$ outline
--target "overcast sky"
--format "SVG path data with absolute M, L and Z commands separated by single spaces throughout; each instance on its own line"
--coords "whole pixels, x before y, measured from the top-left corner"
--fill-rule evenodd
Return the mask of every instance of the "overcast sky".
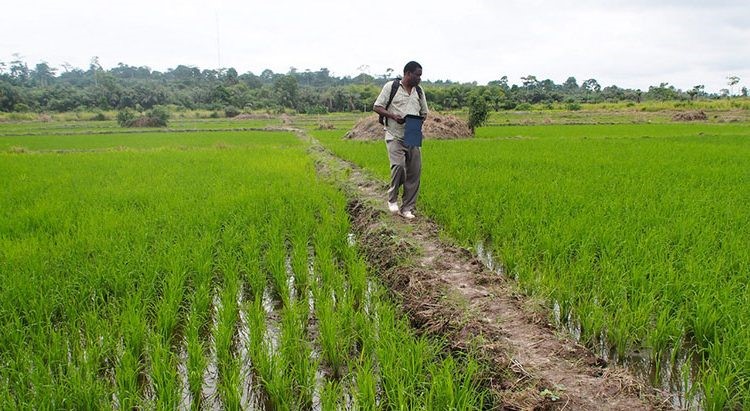
M 557 0 L 494 1 L 484 0 L 413 0 L 401 2 L 326 0 L 216 0 L 134 0 L 113 2 L 98 0 L 27 0 L 6 2 L 0 9 L 0 61 L 9 62 L 17 52 L 31 67 L 42 60 L 57 68 L 64 63 L 86 69 L 95 55 L 106 70 L 121 63 L 164 71 L 182 64 L 204 68 L 234 67 L 240 74 L 250 71 L 256 74 L 267 68 L 285 74 L 293 67 L 300 71 L 327 68 L 336 76 L 357 75 L 363 70 L 377 77 L 391 68 L 400 73 L 408 60 L 416 60 L 424 66 L 423 79 L 486 83 L 507 74 L 510 83 L 521 84 L 520 76 L 532 75 L 560 84 L 572 75 L 580 82 L 595 77 L 601 85 L 644 89 L 665 81 L 684 90 L 702 83 L 710 93 L 727 87 L 727 76 L 740 76 L 740 86 L 750 86 L 750 0 L 627 0 L 619 1 Z

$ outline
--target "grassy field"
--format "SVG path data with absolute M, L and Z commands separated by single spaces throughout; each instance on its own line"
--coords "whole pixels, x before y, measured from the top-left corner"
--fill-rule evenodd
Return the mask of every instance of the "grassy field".
M 423 181 L 418 210 L 440 224 L 448 235 L 471 249 L 480 244 L 502 265 L 501 273 L 516 278 L 522 290 L 545 301 L 550 313 L 605 358 L 631 359 L 636 351 L 649 358 L 655 385 L 668 387 L 674 383 L 658 379 L 676 379 L 686 394 L 707 409 L 738 409 L 750 407 L 750 288 L 750 207 L 750 125 L 746 123 L 650 123 L 634 121 L 633 113 L 615 115 L 619 120 L 610 122 L 611 111 L 598 116 L 594 115 L 587 122 L 616 124 L 491 126 L 477 129 L 477 138 L 460 141 L 426 141 L 423 150 Z M 384 142 L 343 141 L 344 130 L 310 131 L 337 154 L 364 167 L 380 179 L 387 180 L 389 171 Z M 508 113 L 494 114 L 490 123 L 500 123 Z
M 489 401 L 478 383 L 481 370 L 471 357 L 449 355 L 444 342 L 416 336 L 366 266 L 355 242 L 349 241 L 349 224 L 344 195 L 318 180 L 303 143 L 293 133 L 256 131 L 164 132 L 93 134 L 98 128 L 75 123 L 71 135 L 54 134 L 66 124 L 3 123 L 0 130 L 0 314 L 0 409 L 202 408 L 343 409 L 482 409 Z M 206 128 L 223 128 L 227 122 Z

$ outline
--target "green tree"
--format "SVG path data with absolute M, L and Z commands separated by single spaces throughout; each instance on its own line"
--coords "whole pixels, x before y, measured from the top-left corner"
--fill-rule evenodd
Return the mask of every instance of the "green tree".
M 687 93 L 690 98 L 690 100 L 693 100 L 698 97 L 706 93 L 704 91 L 705 86 L 703 85 L 695 85 L 691 90 L 687 91 Z
M 576 78 L 571 76 L 566 79 L 566 80 L 562 85 L 563 90 L 567 91 L 568 92 L 577 92 L 579 88 Z
M 582 89 L 590 93 L 598 93 L 601 91 L 601 87 L 597 80 L 593 79 L 586 79 L 581 85 L 581 89 Z
M 658 87 L 650 86 L 648 92 L 646 93 L 646 97 L 652 99 L 662 101 L 672 100 L 676 100 L 680 98 L 678 90 L 675 89 L 675 87 L 663 81 Z
M 9 112 L 13 111 L 15 105 L 21 102 L 20 94 L 16 88 L 11 84 L 0 79 L 0 111 Z
M 21 60 L 20 54 L 14 53 L 15 60 L 10 62 L 9 70 L 11 78 L 19 85 L 24 85 L 28 81 L 29 77 L 29 70 L 27 64 Z
M 48 87 L 54 79 L 56 69 L 52 68 L 45 62 L 41 62 L 36 65 L 34 70 L 31 73 L 31 78 L 34 83 L 42 87 Z
M 274 89 L 278 97 L 278 103 L 280 106 L 289 108 L 296 109 L 297 105 L 299 86 L 296 77 L 289 75 L 283 75 L 274 81 Z
M 91 59 L 89 67 L 89 70 L 94 81 L 95 86 L 98 86 L 99 78 L 101 72 L 103 72 L 103 69 L 100 63 L 98 55 L 91 58 Z
M 473 134 L 476 127 L 482 126 L 486 121 L 489 115 L 489 110 L 487 102 L 482 96 L 478 95 L 473 95 L 470 100 L 469 105 L 469 112 L 468 125 L 472 131 Z

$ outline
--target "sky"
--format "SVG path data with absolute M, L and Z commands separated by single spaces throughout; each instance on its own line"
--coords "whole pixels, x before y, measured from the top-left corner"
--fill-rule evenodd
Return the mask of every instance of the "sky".
M 521 84 L 521 77 L 531 75 L 560 84 L 572 75 L 580 83 L 593 77 L 602 85 L 646 90 L 665 82 L 684 90 L 703 84 L 709 93 L 729 88 L 727 76 L 741 77 L 734 94 L 743 86 L 750 88 L 750 0 L 575 0 L 497 0 L 415 0 L 400 2 L 345 0 L 133 0 L 118 2 L 95 0 L 28 0 L 7 2 L 0 7 L 0 62 L 10 62 L 18 55 L 31 67 L 43 61 L 56 68 L 66 64 L 86 70 L 95 55 L 105 70 L 121 63 L 164 71 L 182 64 L 205 69 L 234 68 L 241 74 L 249 71 L 259 75 L 266 68 L 278 73 L 326 68 L 335 76 L 384 75 L 389 68 L 400 74 L 406 61 L 417 60 L 423 67 L 423 80 L 447 80 L 483 84 L 507 76 L 510 84 Z

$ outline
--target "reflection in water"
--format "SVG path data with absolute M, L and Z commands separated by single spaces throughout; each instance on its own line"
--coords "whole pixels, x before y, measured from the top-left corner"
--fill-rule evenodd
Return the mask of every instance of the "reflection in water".
M 637 349 L 627 353 L 623 356 L 618 355 L 614 344 L 610 342 L 606 336 L 606 330 L 602 329 L 592 346 L 588 347 L 601 359 L 628 367 L 639 377 L 649 382 L 656 388 L 668 395 L 672 405 L 679 409 L 700 409 L 702 395 L 695 385 L 699 361 L 692 348 L 687 344 L 682 343 L 672 351 L 672 356 L 668 350 L 660 357 L 648 349 Z M 581 324 L 571 308 L 564 314 L 559 302 L 555 300 L 552 304 L 552 313 L 557 328 L 567 331 L 577 342 L 581 342 L 582 330 Z M 490 249 L 481 241 L 476 244 L 477 257 L 485 266 L 488 270 L 501 276 L 505 276 L 506 271 L 501 262 L 497 261 Z M 518 273 L 513 273 L 513 279 L 518 282 Z

